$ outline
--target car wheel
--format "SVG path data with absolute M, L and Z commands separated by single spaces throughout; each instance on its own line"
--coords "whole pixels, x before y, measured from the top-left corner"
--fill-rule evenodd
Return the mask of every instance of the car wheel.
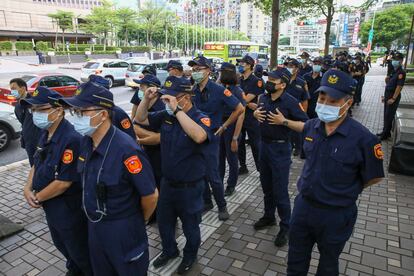
M 11 134 L 9 130 L 9 129 L 2 125 L 0 125 L 0 152 L 4 150 L 9 146 L 11 139 Z
M 110 89 L 113 85 L 114 81 L 112 77 L 110 76 L 106 76 L 105 78 L 109 83 L 109 84 Z

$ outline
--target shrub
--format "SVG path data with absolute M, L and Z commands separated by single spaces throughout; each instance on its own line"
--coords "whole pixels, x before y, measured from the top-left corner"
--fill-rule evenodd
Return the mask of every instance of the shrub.
M 126 53 L 131 52 L 148 52 L 152 49 L 150 47 L 146 46 L 132 46 L 130 47 L 124 46 L 119 48 L 123 49 L 122 50 L 122 52 Z
M 11 51 L 12 49 L 12 43 L 9 41 L 3 41 L 5 42 L 0 42 L 0 51 Z
M 16 50 L 23 51 L 29 51 L 33 50 L 33 46 L 32 42 L 22 41 L 17 41 L 16 40 L 15 45 Z
M 36 46 L 37 50 L 43 51 L 47 51 L 47 50 L 51 45 L 48 44 L 48 42 L 41 41 L 37 41 L 39 42 L 36 42 Z

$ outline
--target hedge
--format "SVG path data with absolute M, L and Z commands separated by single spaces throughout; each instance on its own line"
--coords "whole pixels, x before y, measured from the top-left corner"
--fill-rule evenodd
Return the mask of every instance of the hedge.
M 33 46 L 32 42 L 24 41 L 17 41 L 16 40 L 15 45 L 16 50 L 23 51 L 29 51 L 33 50 Z
M 131 52 L 148 52 L 152 49 L 150 47 L 146 46 L 135 46 L 129 47 L 125 46 L 121 46 L 122 52 L 126 53 Z
M 50 49 L 51 45 L 47 42 L 41 41 L 37 41 L 39 42 L 36 42 L 36 46 L 37 50 L 43 51 L 47 51 L 49 47 Z
M 3 51 L 11 51 L 12 49 L 12 43 L 9 41 L 3 41 L 5 42 L 0 42 L 0 50 Z

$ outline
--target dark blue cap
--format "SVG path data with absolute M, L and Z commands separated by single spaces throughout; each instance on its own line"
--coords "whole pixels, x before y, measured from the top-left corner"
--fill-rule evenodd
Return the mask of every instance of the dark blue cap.
M 319 56 L 320 57 L 316 57 L 311 61 L 314 63 L 318 62 L 319 63 L 323 63 L 324 61 L 324 59 L 323 58 Z
M 110 89 L 110 82 L 108 80 L 101 76 L 97 75 L 90 75 L 89 77 L 89 81 L 91 81 L 98 85 L 102 86 L 107 89 Z
M 273 71 L 267 72 L 265 70 L 264 75 L 270 77 L 277 79 L 280 79 L 287 84 L 290 82 L 291 75 L 289 71 L 285 68 L 278 68 L 278 69 Z
M 188 94 L 192 93 L 192 86 L 190 80 L 186 78 L 182 77 L 169 76 L 166 80 L 160 92 L 162 94 L 174 96 L 176 96 L 180 93 L 188 93 Z
M 227 62 L 223 62 L 221 65 L 220 69 L 218 70 L 221 71 L 231 71 L 235 72 L 236 70 L 236 66 L 233 64 Z
M 149 65 L 145 65 L 142 71 L 142 74 L 150 74 L 156 76 L 157 72 L 155 66 L 151 64 L 147 64 Z
M 348 95 L 353 95 L 355 88 L 355 83 L 352 77 L 348 74 L 339 70 L 331 69 L 324 73 L 321 82 L 321 86 L 315 92 L 324 92 L 334 99 L 340 99 Z
M 89 81 L 89 82 L 85 83 L 80 86 L 76 92 L 74 97 L 68 98 L 62 98 L 59 102 L 65 105 L 77 108 L 84 108 L 94 106 L 110 109 L 114 108 L 113 94 L 107 89 L 102 86 L 100 86 L 93 82 Z
M 264 70 L 262 65 L 258 64 L 255 66 L 255 68 L 254 72 L 257 73 L 263 73 Z
M 62 99 L 62 95 L 57 92 L 46 87 L 39 86 L 34 92 L 33 91 L 32 97 L 20 100 L 20 104 L 24 107 L 35 105 L 51 104 L 53 106 L 61 106 L 58 101 L 61 97 Z
M 147 74 L 148 75 L 144 75 L 144 77 L 140 79 L 133 79 L 134 82 L 138 84 L 144 84 L 150 86 L 154 86 L 159 87 L 161 86 L 161 82 L 160 81 L 157 77 L 153 75 Z
M 199 56 L 188 62 L 188 65 L 192 67 L 196 65 L 201 66 L 203 66 L 211 68 L 212 62 L 211 64 L 211 60 L 203 56 Z
M 170 60 L 167 65 L 165 69 L 165 70 L 169 71 L 167 70 L 173 69 L 177 69 L 181 71 L 183 71 L 183 66 L 180 61 L 174 60 Z
M 244 62 L 248 64 L 253 65 L 255 64 L 255 60 L 250 56 L 249 55 L 245 55 L 242 59 L 236 59 L 237 62 Z
M 404 59 L 404 55 L 402 54 L 403 53 L 397 52 L 393 54 L 392 59 L 398 60 L 402 60 Z
M 293 65 L 297 67 L 300 65 L 300 62 L 296 59 L 293 58 L 288 61 L 288 65 Z

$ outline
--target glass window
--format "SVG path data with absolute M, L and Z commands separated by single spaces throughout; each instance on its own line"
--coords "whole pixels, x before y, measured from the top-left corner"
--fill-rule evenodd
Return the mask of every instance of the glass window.
M 53 87 L 57 87 L 61 86 L 59 80 L 55 77 L 45 77 L 41 79 L 39 83 L 39 86 Z
M 89 62 L 85 64 L 84 67 L 84 68 L 89 69 L 97 69 L 99 67 L 99 63 L 93 62 Z
M 57 77 L 60 82 L 62 86 L 78 86 L 79 84 L 79 82 L 75 79 L 69 76 L 57 76 Z

